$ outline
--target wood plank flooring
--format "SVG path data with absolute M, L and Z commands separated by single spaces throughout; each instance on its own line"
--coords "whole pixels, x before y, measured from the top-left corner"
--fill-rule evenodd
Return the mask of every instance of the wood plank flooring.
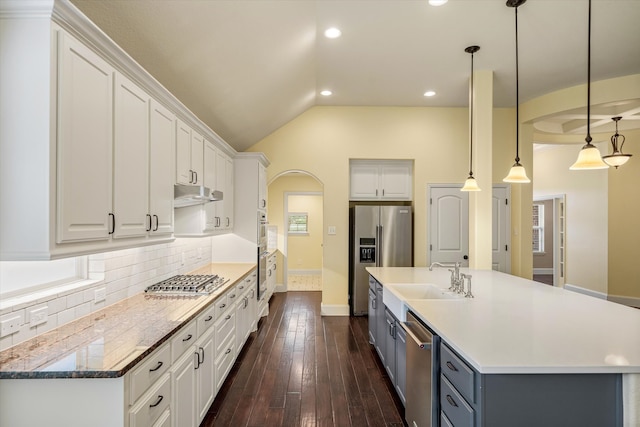
M 274 294 L 270 302 L 270 314 L 261 320 L 258 331 L 251 335 L 200 427 L 221 426 L 259 426 L 263 427 L 282 426 L 358 426 L 404 426 L 404 409 L 372 346 L 368 342 L 368 326 L 366 317 L 324 317 L 320 315 L 321 292 L 291 292 Z

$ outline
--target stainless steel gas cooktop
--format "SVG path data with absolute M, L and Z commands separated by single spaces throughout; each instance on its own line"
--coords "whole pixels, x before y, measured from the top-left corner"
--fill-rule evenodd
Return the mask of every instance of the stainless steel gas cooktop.
M 172 295 L 205 295 L 214 292 L 215 290 L 229 281 L 229 279 L 216 275 L 178 275 L 152 285 L 145 289 L 145 293 Z

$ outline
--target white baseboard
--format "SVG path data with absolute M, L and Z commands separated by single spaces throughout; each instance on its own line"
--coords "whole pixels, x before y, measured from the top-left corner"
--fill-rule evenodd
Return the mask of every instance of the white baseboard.
M 349 305 L 330 305 L 321 303 L 321 316 L 349 316 Z
M 320 275 L 322 274 L 322 270 L 288 270 L 287 273 L 289 275 Z
M 554 272 L 553 268 L 533 268 L 533 274 L 536 275 L 552 275 L 555 273 Z
M 615 295 L 608 295 L 607 299 L 610 301 L 625 305 L 632 307 L 640 308 L 640 298 L 636 297 L 632 297 Z
M 279 283 L 275 285 L 274 292 L 280 293 L 283 292 L 287 292 L 287 287 L 283 284 Z
M 601 292 L 595 291 L 577 286 L 569 284 L 564 284 L 564 288 L 571 291 L 583 294 L 602 299 L 607 300 L 607 294 Z

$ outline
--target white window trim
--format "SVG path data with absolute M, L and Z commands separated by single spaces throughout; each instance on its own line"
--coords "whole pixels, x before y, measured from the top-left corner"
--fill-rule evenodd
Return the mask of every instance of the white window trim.
M 533 206 L 538 206 L 538 226 L 533 225 L 533 229 L 539 230 L 538 234 L 539 238 L 540 246 L 538 251 L 532 250 L 534 255 L 545 255 L 545 241 L 544 237 L 545 227 L 544 228 L 545 213 L 544 204 L 540 203 L 536 203 L 534 202 Z
M 309 235 L 309 226 L 308 222 L 309 218 L 308 212 L 289 212 L 287 215 L 287 226 L 288 234 L 292 236 L 300 236 Z M 305 216 L 307 220 L 306 221 L 306 230 L 302 231 L 293 231 L 289 228 L 290 226 L 290 217 L 292 217 L 293 216 Z

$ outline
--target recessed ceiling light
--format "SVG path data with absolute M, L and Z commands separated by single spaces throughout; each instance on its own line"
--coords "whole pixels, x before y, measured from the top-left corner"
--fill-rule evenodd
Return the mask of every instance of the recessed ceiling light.
M 432 6 L 440 6 L 445 4 L 449 0 L 429 0 L 428 3 Z
M 323 96 L 328 96 L 332 95 L 332 91 L 328 90 L 324 90 L 319 93 Z
M 338 28 L 332 27 L 331 27 L 324 32 L 325 37 L 333 39 L 333 38 L 337 38 L 341 36 L 342 33 L 341 32 Z
M 424 94 L 425 97 L 432 97 L 436 95 L 436 92 L 431 90 L 427 91 Z

